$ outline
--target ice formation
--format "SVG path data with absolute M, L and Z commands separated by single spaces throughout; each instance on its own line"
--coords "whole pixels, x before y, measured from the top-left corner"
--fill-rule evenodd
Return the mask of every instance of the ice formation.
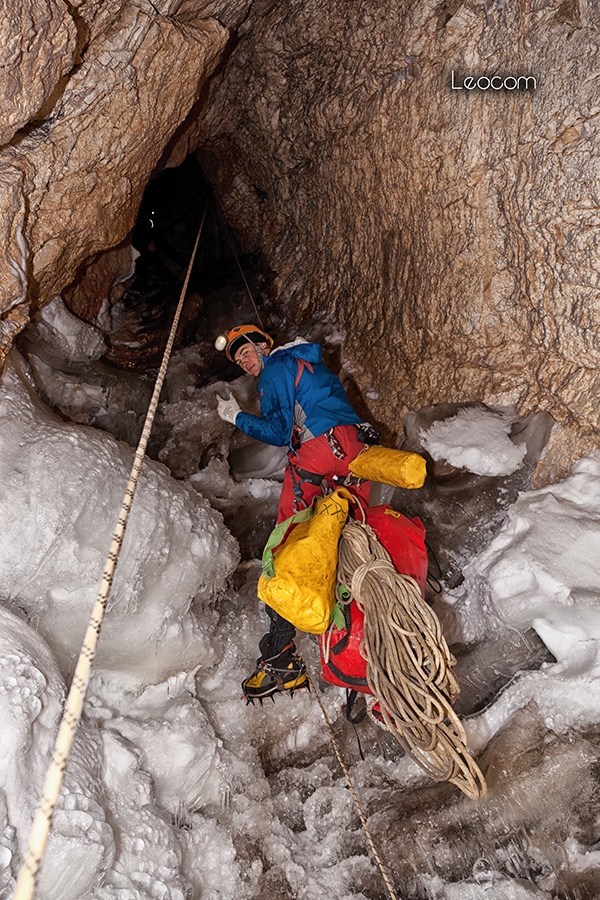
M 466 407 L 450 418 L 433 423 L 428 430 L 421 432 L 423 446 L 435 460 L 444 460 L 457 468 L 463 468 L 475 474 L 493 476 L 510 475 L 521 466 L 527 450 L 525 444 L 515 444 L 510 439 L 511 426 L 517 420 L 513 410 L 483 410 L 476 407 Z
M 64 681 L 51 651 L 42 638 L 17 616 L 0 607 L 0 714 L 2 725 L 0 744 L 0 808 L 4 808 L 0 880 L 3 898 L 11 896 L 19 863 L 19 851 L 27 845 L 32 816 L 36 811 L 54 741 L 56 723 L 60 715 L 65 691 Z M 115 855 L 115 833 L 107 820 L 101 774 L 103 759 L 100 737 L 94 727 L 85 722 L 77 734 L 64 787 L 55 816 L 39 885 L 39 895 L 70 900 L 93 896 L 102 881 L 101 873 L 111 866 Z
M 71 422 L 94 425 L 135 446 L 140 436 L 145 412 L 151 396 L 152 386 L 148 379 L 125 371 L 121 372 L 108 366 L 99 358 L 106 349 L 104 341 L 97 329 L 74 316 L 66 308 L 60 297 L 56 297 L 50 304 L 38 311 L 26 331 L 21 342 L 21 351 L 26 354 L 37 393 L 56 412 Z
M 259 518 L 266 529 L 273 517 L 281 473 L 281 457 L 235 439 L 232 429 L 211 419 L 211 391 L 186 380 L 186 353 L 180 358 L 172 394 L 167 397 L 155 446 L 166 462 L 186 469 L 176 481 L 164 465 L 145 462 L 75 747 L 67 771 L 38 893 L 40 900 L 255 900 L 383 900 L 386 895 L 316 702 L 308 691 L 263 707 L 243 705 L 239 684 L 252 668 L 267 619 L 255 596 L 260 563 L 252 557 L 238 565 L 239 552 L 219 513 L 244 536 Z M 345 720 L 343 691 L 321 683 L 318 690 L 368 818 L 371 833 L 403 900 L 525 900 L 536 897 L 568 899 L 600 897 L 600 810 L 597 799 L 600 614 L 598 610 L 600 457 L 580 461 L 569 480 L 534 492 L 522 490 L 523 468 L 497 478 L 510 510 L 495 538 L 464 567 L 464 581 L 434 601 L 466 682 L 465 727 L 491 788 L 485 800 L 473 803 L 451 787 L 430 782 L 372 722 L 359 725 L 360 750 L 353 727 Z M 24 361 L 15 354 L 0 384 L 0 572 L 0 900 L 8 900 L 39 795 L 66 687 L 95 594 L 133 452 L 105 432 L 66 420 L 89 422 L 99 393 L 87 387 L 84 366 L 76 370 L 82 404 L 68 406 L 68 367 L 90 352 L 85 328 L 75 330 L 60 352 L 51 333 L 35 351 L 49 369 L 33 378 Z M 470 443 L 496 472 L 508 433 L 492 433 L 482 409 L 469 414 Z M 480 518 L 499 517 L 498 506 L 480 504 L 492 476 L 473 476 L 460 505 L 472 501 Z M 119 382 L 120 409 L 139 419 L 142 390 L 129 396 L 125 380 Z M 318 651 L 312 638 L 300 634 L 297 643 L 317 683 Z M 465 450 L 465 433 L 451 430 L 444 435 L 445 450 Z M 39 400 L 40 378 L 47 379 L 44 397 L 62 410 L 59 418 Z M 449 493 L 449 520 L 440 537 L 450 539 L 456 516 Z M 251 403 L 247 381 L 233 386 Z
M 133 450 L 100 431 L 61 422 L 36 400 L 23 363 L 15 353 L 5 371 L 0 396 L 0 476 L 3 486 L 0 582 L 5 602 L 21 608 L 54 649 L 64 673 L 71 672 L 98 587 L 132 463 Z M 238 559 L 237 546 L 223 525 L 221 517 L 192 488 L 174 481 L 165 469 L 149 460 L 142 472 L 109 603 L 104 639 L 97 656 L 98 667 L 130 671 L 154 681 L 214 655 L 207 622 L 202 628 L 191 610 L 192 601 L 207 606 L 224 586 Z M 133 657 L 132 644 L 140 649 Z
M 482 621 L 482 611 L 520 633 L 533 628 L 557 660 L 536 672 L 519 675 L 509 692 L 503 695 L 477 726 L 481 731 L 479 742 L 484 744 L 489 734 L 482 725 L 485 720 L 493 731 L 495 722 L 534 699 L 550 729 L 560 733 L 571 727 L 600 722 L 600 604 L 598 598 L 600 579 L 600 455 L 576 462 L 571 476 L 563 482 L 521 495 L 511 508 L 500 532 L 487 548 L 466 568 L 464 591 L 468 612 L 465 616 L 465 631 L 473 638 Z

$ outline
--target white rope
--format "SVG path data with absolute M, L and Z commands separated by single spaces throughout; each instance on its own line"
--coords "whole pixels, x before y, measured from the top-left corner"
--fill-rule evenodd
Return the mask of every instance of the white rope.
M 331 723 L 327 713 L 318 693 L 315 685 L 307 669 L 306 674 L 312 692 L 316 698 L 328 728 L 332 745 L 337 758 L 346 778 L 351 793 L 357 809 L 358 814 L 372 853 L 382 876 L 391 900 L 400 900 L 394 889 L 392 882 L 384 866 L 376 847 L 369 829 L 368 824 L 355 788 L 348 770 L 344 762 L 337 744 Z
M 453 782 L 468 796 L 474 799 L 484 795 L 487 789 L 484 776 L 468 751 L 464 729 L 451 705 L 460 690 L 453 669 L 456 661 L 447 647 L 439 619 L 425 602 L 415 579 L 399 574 L 392 563 L 390 556 L 368 525 L 350 520 L 343 529 L 339 547 L 338 582 L 350 587 L 352 596 L 364 614 L 364 636 L 360 650 L 367 663 L 367 680 L 370 690 L 379 702 L 385 726 L 426 773 L 436 780 Z
M 53 816 L 62 784 L 65 769 L 81 714 L 107 602 L 110 591 L 142 465 L 175 337 L 205 218 L 205 211 L 197 236 L 171 329 L 137 449 L 100 585 L 66 702 L 66 706 L 59 727 L 51 762 L 47 771 L 41 802 L 33 821 L 26 857 L 19 873 L 13 900 L 30 900 L 34 895 L 40 867 L 44 856 Z

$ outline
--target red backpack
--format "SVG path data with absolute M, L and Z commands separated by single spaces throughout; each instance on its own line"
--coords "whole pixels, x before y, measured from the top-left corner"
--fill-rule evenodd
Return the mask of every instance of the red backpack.
M 340 628 L 333 624 L 328 631 L 319 635 L 322 676 L 324 680 L 335 685 L 371 694 L 366 677 L 366 661 L 359 652 L 364 630 L 364 615 L 354 600 L 343 605 L 344 627 Z M 398 573 L 414 577 L 424 597 L 428 566 L 424 526 L 419 518 L 410 519 L 386 505 L 364 509 L 366 522 L 372 528 L 380 542 L 388 552 Z

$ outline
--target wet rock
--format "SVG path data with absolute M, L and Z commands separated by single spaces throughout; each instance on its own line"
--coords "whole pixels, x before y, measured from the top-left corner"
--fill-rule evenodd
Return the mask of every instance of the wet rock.
M 201 123 L 201 157 L 218 190 L 230 224 L 242 235 L 247 250 L 259 246 L 273 275 L 272 290 L 280 306 L 304 322 L 315 310 L 334 315 L 348 334 L 348 367 L 374 420 L 398 437 L 403 412 L 441 401 L 479 400 L 497 404 L 516 404 L 521 416 L 544 408 L 564 427 L 545 462 L 546 477 L 553 477 L 588 448 L 599 428 L 596 263 L 597 216 L 593 185 L 599 181 L 597 91 L 588 74 L 594 66 L 600 10 L 590 4 L 553 0 L 534 10 L 516 4 L 413 2 L 395 7 L 298 1 L 250 11 L 223 72 L 211 84 L 210 99 Z M 470 91 L 451 87 L 468 75 L 533 75 L 537 86 Z
M 109 297 L 111 289 L 115 284 L 125 280 L 133 273 L 132 248 L 127 240 L 121 244 L 99 255 L 96 261 L 88 265 L 71 285 L 63 291 L 63 297 L 67 306 L 73 313 L 87 322 L 93 322 L 99 314 L 103 305 Z
M 0 364 L 17 330 L 25 323 L 28 313 L 27 304 L 42 305 L 74 281 L 83 264 L 120 243 L 132 229 L 144 189 L 166 146 L 198 98 L 205 79 L 217 63 L 228 32 L 213 19 L 195 18 L 189 10 L 178 19 L 176 2 L 141 7 L 121 2 L 115 5 L 87 4 L 76 14 L 59 4 L 36 4 L 34 20 L 42 18 L 49 32 L 30 46 L 31 60 L 25 60 L 21 78 L 27 81 L 28 100 L 21 100 L 21 115 L 15 115 L 15 127 L 27 125 L 0 153 L 2 180 L 0 198 L 3 226 L 0 256 L 2 331 L 0 335 Z M 15 94 L 12 66 L 2 69 L 3 96 Z M 75 50 L 75 24 L 79 27 L 78 59 L 61 82 L 67 59 Z M 22 5 L 14 3 L 10 18 L 13 37 L 20 27 L 16 11 Z M 29 45 L 22 36 L 20 44 L 13 48 L 13 55 Z

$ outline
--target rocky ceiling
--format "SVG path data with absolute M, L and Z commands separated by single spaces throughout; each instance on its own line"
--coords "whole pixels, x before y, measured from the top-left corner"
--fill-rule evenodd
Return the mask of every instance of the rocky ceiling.
M 347 333 L 346 362 L 373 420 L 398 436 L 404 411 L 442 402 L 472 400 L 515 405 L 522 414 L 545 408 L 560 423 L 550 442 L 544 478 L 553 478 L 598 443 L 600 370 L 599 220 L 600 8 L 589 0 L 406 0 L 391 5 L 365 0 L 248 0 L 236 3 L 177 0 L 65 3 L 60 0 L 9 0 L 0 28 L 4 109 L 0 155 L 3 241 L 0 253 L 0 336 L 5 349 L 36 307 L 67 288 L 87 266 L 91 306 L 101 303 L 114 276 L 130 259 L 127 243 L 147 181 L 161 166 L 178 164 L 195 149 L 245 250 L 260 250 L 275 304 L 300 325 L 316 315 L 331 315 Z

